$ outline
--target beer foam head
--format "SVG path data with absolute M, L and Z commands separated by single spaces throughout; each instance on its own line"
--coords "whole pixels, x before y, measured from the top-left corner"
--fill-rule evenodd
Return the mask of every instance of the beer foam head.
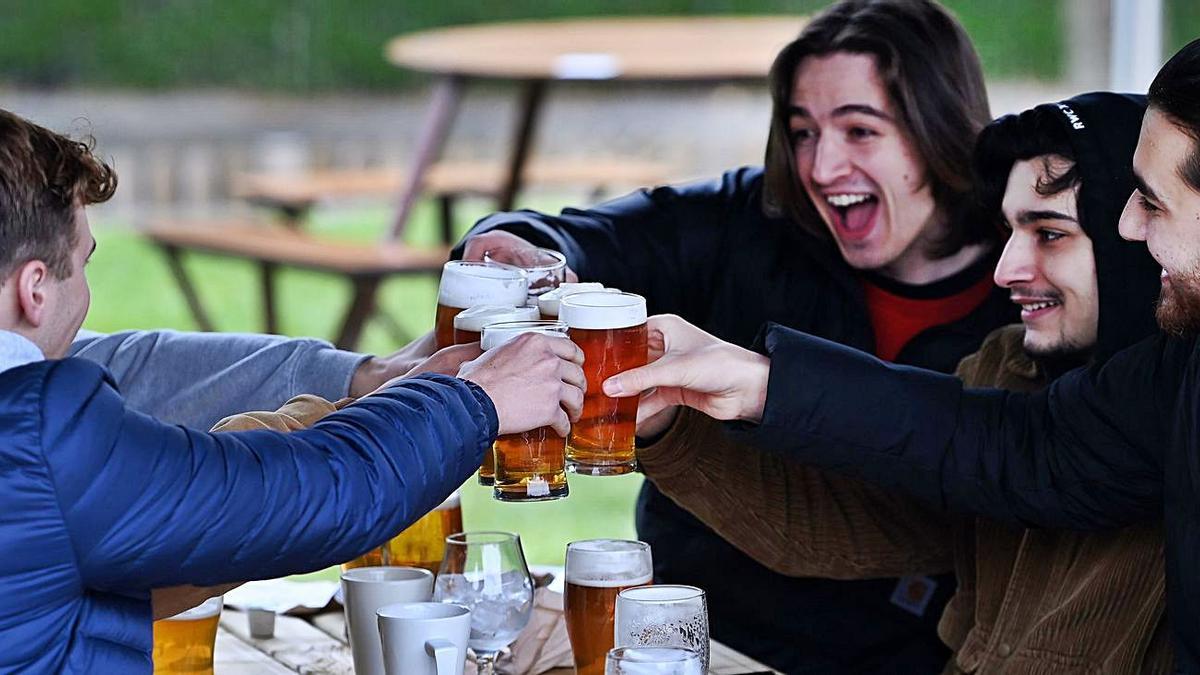
M 517 321 L 504 323 L 492 323 L 484 327 L 481 342 L 481 349 L 485 351 L 498 347 L 525 333 L 538 333 L 552 337 L 567 338 L 566 325 L 558 321 Z
M 209 618 L 218 614 L 221 610 L 223 606 L 223 596 L 217 596 L 208 599 L 198 606 L 180 613 L 169 618 L 169 620 L 178 620 L 182 621 Z
M 587 291 L 604 291 L 603 284 L 596 282 L 567 282 L 561 284 L 556 288 L 538 296 L 538 309 L 542 315 L 551 316 L 558 316 L 559 306 L 562 298 L 572 294 Z
M 566 580 L 574 585 L 594 587 L 610 587 L 646 584 L 651 582 L 653 574 L 649 547 L 644 542 L 604 539 L 571 542 L 568 546 L 566 564 Z
M 481 262 L 450 261 L 444 265 L 439 288 L 438 302 L 446 307 L 467 308 L 483 304 L 506 305 L 512 307 L 524 305 L 527 296 L 528 284 L 525 272 L 517 267 Z
M 570 295 L 561 301 L 558 318 L 568 324 L 571 328 L 599 330 L 624 328 L 644 324 L 647 319 L 646 303 L 643 297 L 635 294 L 619 292 L 583 292 Z
M 504 305 L 492 305 L 476 305 L 461 312 L 454 318 L 454 328 L 465 331 L 481 332 L 485 326 L 494 323 L 537 320 L 540 316 L 537 307 L 515 307 Z

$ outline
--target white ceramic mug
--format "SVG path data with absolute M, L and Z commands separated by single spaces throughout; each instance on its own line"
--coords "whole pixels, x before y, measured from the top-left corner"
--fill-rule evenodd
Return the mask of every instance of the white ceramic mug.
M 361 567 L 342 572 L 341 579 L 347 626 L 355 669 L 357 675 L 385 675 L 383 657 L 376 620 L 376 612 L 380 607 L 397 603 L 429 601 L 432 596 L 433 574 L 426 569 L 403 567 Z
M 432 602 L 390 604 L 378 610 L 377 615 L 386 675 L 459 675 L 463 674 L 471 626 L 470 610 L 463 605 Z

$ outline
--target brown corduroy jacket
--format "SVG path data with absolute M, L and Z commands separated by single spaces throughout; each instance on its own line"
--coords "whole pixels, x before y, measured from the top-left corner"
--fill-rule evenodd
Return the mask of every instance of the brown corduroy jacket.
M 682 413 L 668 432 L 654 444 L 638 451 L 643 472 L 667 495 L 759 562 L 782 574 L 847 579 L 956 571 L 959 587 L 940 620 L 939 635 L 955 653 L 945 673 L 1169 673 L 1173 655 L 1166 624 L 1162 527 L 1142 526 L 1096 533 L 1023 529 L 981 518 L 954 518 L 912 499 L 855 480 L 816 470 L 777 455 L 731 441 L 713 420 L 690 411 Z M 967 385 L 1029 392 L 1045 385 L 1045 376 L 1021 348 L 1023 329 L 1019 324 L 994 331 L 976 354 L 964 360 L 957 372 Z

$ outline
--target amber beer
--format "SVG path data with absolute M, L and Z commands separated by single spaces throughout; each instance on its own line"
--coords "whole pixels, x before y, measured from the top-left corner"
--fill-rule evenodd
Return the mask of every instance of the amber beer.
M 457 345 L 481 341 L 483 328 L 489 324 L 509 322 L 538 320 L 539 316 L 537 307 L 516 307 L 500 305 L 477 305 L 464 310 L 454 317 L 453 321 L 454 331 L 453 343 Z
M 555 289 L 538 296 L 537 303 L 541 319 L 546 320 L 558 320 L 560 303 L 562 298 L 576 293 L 588 291 L 605 291 L 603 284 L 596 282 L 567 282 L 560 285 Z
M 566 558 L 564 610 L 567 630 L 578 675 L 603 675 L 605 667 L 605 656 L 614 645 L 614 613 L 617 594 L 626 588 L 648 584 L 652 582 L 652 560 L 649 545 L 639 541 L 598 539 L 568 543 Z
M 539 317 L 537 307 L 516 307 L 500 305 L 477 305 L 464 310 L 454 317 L 454 344 L 466 344 L 474 342 L 481 342 L 483 328 L 489 324 L 505 322 L 535 320 Z M 494 482 L 494 457 L 492 451 L 487 451 L 481 463 L 478 475 L 479 483 L 484 486 L 492 486 Z
M 545 501 L 566 497 L 569 491 L 566 478 L 565 441 L 552 427 L 547 426 L 522 433 L 501 435 L 492 446 L 495 465 L 493 498 L 503 501 Z M 534 333 L 567 339 L 567 325 L 554 321 L 520 321 L 504 323 L 494 323 L 483 327 L 482 349 L 487 350 L 496 348 L 524 333 Z
M 450 261 L 444 265 L 439 287 L 438 303 L 435 318 L 435 345 L 438 350 L 455 344 L 453 320 L 458 313 L 472 306 L 485 304 L 515 307 L 525 305 L 527 293 L 527 279 L 524 271 L 515 267 L 483 262 Z
M 221 595 L 207 600 L 199 606 L 169 618 L 153 622 L 153 648 L 152 657 L 155 674 L 172 675 L 187 673 L 213 675 L 213 656 L 216 636 L 223 599 Z
M 561 300 L 559 318 L 569 326 L 569 336 L 583 352 L 587 385 L 581 418 L 573 425 L 567 444 L 568 467 L 577 473 L 601 476 L 626 474 L 636 469 L 635 446 L 635 431 L 638 397 L 612 398 L 602 392 L 602 383 L 612 375 L 647 364 L 647 335 L 645 298 L 631 293 L 584 292 L 570 295 Z
M 444 502 L 411 525 L 400 534 L 389 541 L 383 548 L 383 564 L 395 566 L 418 567 L 429 570 L 436 575 L 444 554 L 446 536 L 464 531 L 459 493 L 455 491 Z

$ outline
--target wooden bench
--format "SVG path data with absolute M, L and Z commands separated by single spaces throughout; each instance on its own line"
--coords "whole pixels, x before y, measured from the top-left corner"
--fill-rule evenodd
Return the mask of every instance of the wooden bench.
M 296 267 L 340 275 L 351 281 L 353 288 L 352 299 L 335 338 L 335 344 L 342 349 L 354 349 L 367 319 L 375 313 L 377 292 L 381 283 L 389 277 L 407 275 L 437 275 L 449 254 L 448 247 L 418 249 L 392 242 L 356 244 L 313 237 L 302 230 L 275 225 L 254 226 L 244 223 L 185 222 L 150 223 L 143 233 L 164 251 L 170 268 L 200 329 L 208 332 L 215 328 L 182 264 L 182 251 L 197 251 L 251 260 L 258 264 L 261 274 L 261 289 L 264 305 L 264 328 L 267 333 L 278 333 L 276 304 L 274 299 L 275 273 L 280 266 Z
M 314 204 L 333 199 L 388 195 L 396 191 L 405 179 L 404 171 L 389 169 L 315 171 L 297 175 L 279 174 L 245 174 L 236 179 L 235 194 L 254 203 L 268 207 L 282 216 L 276 226 L 235 223 L 156 221 L 143 227 L 144 234 L 165 253 L 170 269 L 200 330 L 211 331 L 215 328 L 184 268 L 182 260 L 183 251 L 198 251 L 250 260 L 260 266 L 265 332 L 279 332 L 274 294 L 276 270 L 280 267 L 297 267 L 344 276 L 353 284 L 353 296 L 334 342 L 342 349 L 355 349 L 366 321 L 376 313 L 378 287 L 390 276 L 438 274 L 454 240 L 453 211 L 454 201 L 463 195 L 496 196 L 504 180 L 504 166 L 474 162 L 445 162 L 434 165 L 423 180 L 424 192 L 435 196 L 441 204 L 441 247 L 419 250 L 399 243 L 404 231 L 390 231 L 379 244 L 352 244 L 308 235 L 300 225 Z M 620 160 L 536 161 L 525 168 L 526 181 L 547 186 L 586 185 L 597 191 L 621 185 L 648 185 L 662 180 L 666 172 L 660 164 Z M 398 344 L 410 339 L 393 320 L 387 324 Z
M 408 175 L 403 169 L 382 167 L 371 169 L 344 169 L 311 171 L 299 173 L 247 173 L 236 176 L 233 185 L 233 195 L 278 212 L 285 224 L 294 225 L 302 221 L 312 207 L 319 203 L 338 199 L 388 196 L 394 194 Z M 523 182 L 544 187 L 588 187 L 594 200 L 616 188 L 651 185 L 664 181 L 670 174 L 668 167 L 660 163 L 626 159 L 600 158 L 583 160 L 549 159 L 532 161 L 523 171 Z M 505 179 L 505 167 L 495 162 L 445 161 L 433 165 L 422 180 L 423 192 L 436 198 L 440 206 L 440 222 L 444 238 L 448 243 L 452 236 L 454 204 L 460 197 L 469 196 L 497 198 Z

